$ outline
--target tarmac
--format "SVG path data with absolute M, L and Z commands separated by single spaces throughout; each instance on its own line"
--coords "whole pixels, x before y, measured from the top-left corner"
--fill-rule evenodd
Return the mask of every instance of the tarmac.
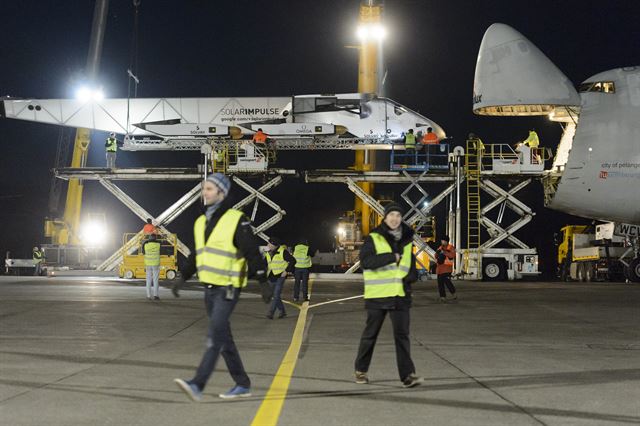
M 418 373 L 426 379 L 421 387 L 402 389 L 396 367 L 393 340 L 388 320 L 381 332 L 369 373 L 371 384 L 360 385 L 353 383 L 353 364 L 365 318 L 361 282 L 314 279 L 310 302 L 299 306 L 287 305 L 288 318 L 269 320 L 254 283 L 248 286 L 232 317 L 233 334 L 252 383 L 253 397 L 225 402 L 216 396 L 233 385 L 221 359 L 200 403 L 191 402 L 173 383 L 174 378 L 191 378 L 203 352 L 207 324 L 200 290 L 195 283 L 176 300 L 167 288 L 162 288 L 159 302 L 146 300 L 143 282 L 100 277 L 0 277 L 0 425 L 361 425 L 591 425 L 640 424 L 640 286 L 630 284 L 521 282 L 497 283 L 457 282 L 459 301 L 439 304 L 434 281 L 415 284 L 412 314 L 412 355 Z M 284 297 L 291 299 L 292 281 L 287 281 Z

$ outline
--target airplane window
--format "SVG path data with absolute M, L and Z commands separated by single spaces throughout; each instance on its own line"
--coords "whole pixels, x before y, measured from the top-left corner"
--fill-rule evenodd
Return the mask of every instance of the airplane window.
M 399 116 L 403 114 L 403 113 L 407 111 L 404 108 L 396 106 L 394 106 L 394 113 Z
M 578 86 L 578 91 L 582 93 L 587 92 L 611 93 L 615 93 L 615 86 L 614 82 L 586 82 L 588 83 L 583 83 Z

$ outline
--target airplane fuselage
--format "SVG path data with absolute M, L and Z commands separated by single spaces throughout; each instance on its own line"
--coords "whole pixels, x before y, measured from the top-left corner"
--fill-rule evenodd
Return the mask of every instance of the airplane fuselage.
M 636 224 L 640 223 L 640 67 L 629 67 L 607 71 L 593 76 L 580 85 L 581 111 L 575 135 L 559 185 L 549 207 L 576 215 L 600 220 L 632 223 Z

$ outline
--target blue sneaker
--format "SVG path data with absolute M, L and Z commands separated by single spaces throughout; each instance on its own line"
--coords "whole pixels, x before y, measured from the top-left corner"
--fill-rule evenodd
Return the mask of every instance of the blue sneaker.
M 202 398 L 202 391 L 200 391 L 197 385 L 189 383 L 181 379 L 174 379 L 174 381 L 180 389 L 186 393 L 189 398 L 195 402 L 200 402 Z
M 252 396 L 250 388 L 239 386 L 236 385 L 227 392 L 228 393 L 219 394 L 219 397 L 225 399 L 232 399 L 244 397 L 248 397 Z

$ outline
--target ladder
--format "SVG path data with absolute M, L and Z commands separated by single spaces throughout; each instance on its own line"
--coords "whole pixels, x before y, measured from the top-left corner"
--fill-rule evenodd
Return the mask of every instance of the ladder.
M 467 250 L 477 250 L 481 244 L 480 236 L 481 232 L 481 223 L 480 212 L 481 208 L 480 197 L 480 183 L 482 159 L 482 146 L 479 139 L 467 139 L 465 158 L 465 172 L 467 195 Z

